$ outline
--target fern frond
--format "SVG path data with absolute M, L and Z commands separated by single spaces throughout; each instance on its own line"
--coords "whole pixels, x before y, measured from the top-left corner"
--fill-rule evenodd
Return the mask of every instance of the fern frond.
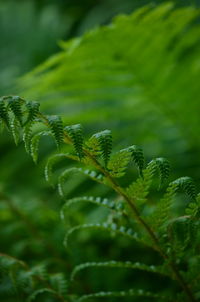
M 112 268 L 114 268 L 133 269 L 146 271 L 148 272 L 162 274 L 167 275 L 167 274 L 162 267 L 152 265 L 148 265 L 141 263 L 137 262 L 135 263 L 128 261 L 124 262 L 118 261 L 108 261 L 104 262 L 90 262 L 82 263 L 74 268 L 71 274 L 71 275 L 70 279 L 73 280 L 77 274 L 78 273 L 83 270 L 93 267 L 97 268 L 101 267 Z
M 53 169 L 56 164 L 64 159 L 69 159 L 73 160 L 78 161 L 78 157 L 69 153 L 58 153 L 60 154 L 56 154 L 48 158 L 47 163 L 46 163 L 44 172 L 45 174 L 45 178 L 47 182 L 50 182 L 53 173 Z
M 56 142 L 56 143 L 59 148 L 61 144 L 62 144 L 64 136 L 63 128 L 63 124 L 61 119 L 60 117 L 56 115 L 51 115 L 53 116 L 48 116 L 47 118 L 51 131 L 52 132 Z
M 68 208 L 75 204 L 85 202 L 87 202 L 95 204 L 99 206 L 102 206 L 109 209 L 109 210 L 121 212 L 124 207 L 124 205 L 121 201 L 121 203 L 108 200 L 107 198 L 96 197 L 90 196 L 82 196 L 84 197 L 79 197 L 70 199 L 63 205 L 60 215 L 61 215 L 61 219 L 64 220 L 65 218 L 65 211 L 69 209 Z
M 141 233 L 142 238 L 130 228 L 119 226 L 115 223 L 110 223 L 110 221 L 118 221 L 119 224 L 123 224 L 123 220 L 117 220 L 122 212 L 106 199 L 103 200 L 98 198 L 94 199 L 90 197 L 86 197 L 70 200 L 66 207 L 78 202 L 87 201 L 104 206 L 112 210 L 118 210 L 117 215 L 112 211 L 107 223 L 85 224 L 73 227 L 67 231 L 64 241 L 65 247 L 68 243 L 69 238 L 74 232 L 87 229 L 96 230 L 100 230 L 111 233 L 111 235 L 120 235 L 135 241 L 146 245 L 156 250 L 166 261 L 173 272 L 176 279 L 188 296 L 193 298 L 193 294 L 186 282 L 179 277 L 179 270 L 175 262 L 171 262 L 170 253 L 173 249 L 165 251 L 162 245 L 163 239 L 167 238 L 166 233 L 162 233 L 164 227 L 165 231 L 170 224 L 171 229 L 172 239 L 179 250 L 182 250 L 190 244 L 197 226 L 196 221 L 193 225 L 191 217 L 184 217 L 183 221 L 180 218 L 171 223 L 171 219 L 170 212 L 173 198 L 177 191 L 180 189 L 187 193 L 190 197 L 199 202 L 196 198 L 195 187 L 193 181 L 188 177 L 182 177 L 170 183 L 166 193 L 159 203 L 155 205 L 155 210 L 153 214 L 148 213 L 153 222 L 141 212 L 137 204 L 138 199 L 145 199 L 153 177 L 156 171 L 159 171 L 161 183 L 169 176 L 169 164 L 165 159 L 159 158 L 152 160 L 144 170 L 144 158 L 142 150 L 136 146 L 132 146 L 119 152 L 122 156 L 120 160 L 118 154 L 114 161 L 111 157 L 110 166 L 109 161 L 111 155 L 112 143 L 111 133 L 107 130 L 94 134 L 95 139 L 99 142 L 100 149 L 105 165 L 92 156 L 90 152 L 83 145 L 83 137 L 80 129 L 80 125 L 69 126 L 65 127 L 65 135 L 62 122 L 59 117 L 55 116 L 46 117 L 41 113 L 36 112 L 35 117 L 39 114 L 39 121 L 50 127 L 50 131 L 42 131 L 34 135 L 30 142 L 30 148 L 32 157 L 36 162 L 38 155 L 38 147 L 41 136 L 46 135 L 53 135 L 59 146 L 65 138 L 65 143 L 73 144 L 79 157 L 83 156 L 88 157 L 95 168 L 103 174 L 98 174 L 98 172 L 75 167 L 64 170 L 59 178 L 58 185 L 60 195 L 65 196 L 63 186 L 68 176 L 75 172 L 81 173 L 100 183 L 107 184 L 120 196 L 129 204 L 138 223 L 141 227 Z M 110 176 L 108 167 L 118 175 L 123 174 L 130 159 L 130 155 L 138 167 L 141 177 L 126 190 L 122 187 Z M 9 105 L 11 109 L 10 116 L 15 118 L 18 124 L 24 126 L 28 125 L 22 121 L 24 116 L 21 107 L 21 98 L 16 98 L 16 105 L 13 99 Z M 82 265 L 80 270 L 90 266 L 125 267 L 122 263 L 105 262 L 98 265 L 95 263 Z M 31 302 L 37 295 L 49 290 L 58 297 L 59 294 L 51 288 L 42 288 L 29 297 Z M 148 270 L 156 273 L 155 268 L 149 268 L 141 264 L 125 264 L 131 268 Z M 53 161 L 47 166 L 46 177 L 49 179 L 55 161 Z M 14 286 L 18 288 L 17 279 L 14 271 L 12 278 Z M 26 278 L 25 273 L 19 283 L 24 286 Z M 53 160 L 63 158 L 63 154 L 59 154 Z M 184 241 L 179 234 L 186 234 Z M 63 280 L 59 286 L 64 288 Z M 123 162 L 120 167 L 119 160 Z M 120 169 L 116 172 L 118 164 Z M 122 297 L 124 292 L 119 292 Z M 94 154 L 98 154 L 96 148 Z M 183 241 L 182 247 L 179 243 Z M 14 127 L 14 136 L 16 131 Z M 70 155 L 68 158 L 73 159 Z M 34 122 L 30 120 L 29 123 Z M 30 133 L 26 135 L 30 136 Z M 148 241 L 146 240 L 148 235 Z
M 196 96 L 199 88 L 196 78 L 199 78 L 200 71 L 193 72 L 193 67 L 199 62 L 199 54 L 198 47 L 200 30 L 197 22 L 192 22 L 199 17 L 199 11 L 193 7 L 168 9 L 172 3 L 166 3 L 151 9 L 147 6 L 127 16 L 123 15 L 114 19 L 113 26 L 107 26 L 86 34 L 80 38 L 62 43 L 64 47 L 56 57 L 54 56 L 33 72 L 24 78 L 24 85 L 28 94 L 33 95 L 57 96 L 60 106 L 68 106 L 65 95 L 71 93 L 68 100 L 71 104 L 78 99 L 80 103 L 86 101 L 98 102 L 99 98 L 113 100 L 117 103 L 114 120 L 117 121 L 116 117 L 120 116 L 121 124 L 125 127 L 124 132 L 119 132 L 116 128 L 116 132 L 122 140 L 124 133 L 129 133 L 126 138 L 131 138 L 133 133 L 140 135 L 136 125 L 139 115 L 142 127 L 146 127 L 142 135 L 148 135 L 148 127 L 152 127 L 152 122 L 154 118 L 153 128 L 160 124 L 164 126 L 166 121 L 164 117 L 172 113 L 170 117 L 175 126 L 178 122 L 185 131 L 181 133 L 194 143 L 198 140 L 198 126 L 199 116 L 195 109 L 199 106 Z M 98 110 L 92 110 L 93 114 L 88 114 L 88 110 L 82 110 L 79 116 L 82 120 L 88 118 L 93 121 L 101 121 L 103 117 Z M 130 100 L 138 96 L 138 86 L 141 103 L 138 107 L 138 102 L 130 102 Z M 159 139 L 166 135 L 162 126 L 163 131 L 156 132 L 155 137 L 159 135 Z M 90 55 L 92 51 L 98 50 L 98 60 Z M 144 100 L 146 100 L 150 109 L 148 113 L 141 108 L 147 107 Z M 188 50 L 190 49 L 188 60 L 183 61 Z M 110 114 L 105 114 L 106 122 L 109 122 Z M 153 111 L 153 105 L 159 108 L 154 115 Z M 187 94 L 184 88 L 188 80 Z M 146 118 L 151 114 L 152 116 L 151 122 Z M 108 42 L 105 48 L 105 33 Z M 188 111 L 191 118 L 188 126 Z M 134 56 L 139 60 L 131 60 Z M 98 69 L 98 77 L 94 75 Z M 191 74 L 188 78 L 186 70 Z M 190 101 L 192 106 L 186 106 Z M 177 25 L 171 29 L 173 23 Z M 72 118 L 76 121 L 76 115 Z M 168 131 L 174 129 L 168 127 Z M 120 101 L 123 96 L 123 102 Z M 148 45 L 147 49 L 144 45 Z M 116 42 L 123 41 L 123 43 Z
M 186 211 L 186 214 L 191 216 L 195 218 L 200 218 L 200 193 L 198 194 L 197 195 L 196 200 L 195 202 L 191 202 L 188 204 L 188 208 L 187 206 L 185 213 Z
M 80 169 L 80 172 L 87 176 L 91 179 L 99 183 L 104 184 L 105 177 L 104 176 L 104 175 L 93 170 L 87 169 Z
M 153 176 L 152 171 L 152 169 L 149 169 L 148 165 L 142 172 L 142 177 L 140 177 L 135 181 L 127 187 L 126 191 L 130 197 L 134 199 L 138 206 L 142 205 L 143 204 L 147 201 L 147 196 L 149 193 L 150 188 L 152 181 Z
M 112 138 L 111 131 L 109 130 L 106 130 L 102 131 L 93 135 L 97 140 L 99 144 L 102 155 L 105 165 L 106 167 L 107 165 L 111 154 L 112 146 Z
M 25 269 L 27 268 L 25 262 L 23 262 L 23 261 L 8 255 L 4 254 L 0 254 L 0 271 L 4 271 L 4 272 L 9 270 L 11 266 L 12 267 L 16 265 L 18 265 Z
M 31 275 L 27 266 L 24 262 L 18 259 L 8 255 L 2 254 L 0 254 L 0 266 L 1 278 L 2 280 L 2 275 L 7 277 L 7 285 L 9 282 L 10 286 L 8 286 L 10 293 L 14 294 L 15 295 L 19 293 L 19 292 L 23 292 L 24 293 L 28 288 L 28 290 L 32 288 L 32 282 Z
M 30 145 L 32 132 L 32 128 L 34 121 L 36 121 L 38 117 L 39 113 L 39 109 L 40 105 L 38 102 L 28 101 L 30 102 L 26 102 L 26 106 L 28 113 L 28 114 L 23 130 L 23 139 L 25 147 L 25 149 L 27 153 L 30 153 Z
M 115 177 L 120 177 L 124 175 L 128 164 L 130 162 L 131 158 L 136 165 L 137 165 L 139 172 L 139 173 L 142 177 L 142 171 L 144 167 L 144 157 L 143 152 L 141 148 L 135 145 L 133 145 L 123 149 L 116 153 L 112 155 L 110 160 L 108 163 L 108 169 L 112 176 Z
M 10 120 L 8 112 L 8 109 L 6 104 L 3 98 L 0 98 L 0 120 L 2 120 L 7 127 L 9 130 L 10 128 Z
M 170 170 L 170 165 L 168 160 L 164 158 L 155 158 L 157 159 L 153 159 L 148 165 L 148 166 L 152 171 L 153 174 L 157 173 L 156 172 L 157 169 L 159 173 L 160 182 L 160 186 L 169 178 Z
M 177 190 L 181 190 L 185 193 L 190 197 L 195 200 L 196 196 L 196 190 L 194 182 L 192 179 L 193 178 L 187 177 L 182 177 L 178 179 L 172 182 L 174 183 L 172 184 L 176 185 Z
M 42 131 L 38 133 L 37 133 L 31 138 L 30 145 L 30 153 L 32 157 L 34 162 L 37 163 L 38 157 L 39 142 L 42 136 L 49 136 L 51 135 L 51 131 Z
M 66 297 L 66 296 L 68 292 L 68 282 L 65 277 L 63 273 L 56 273 L 58 274 L 51 275 L 50 278 L 50 282 L 52 286 L 53 289 L 59 294 L 64 297 Z
M 39 113 L 39 109 L 40 105 L 38 102 L 32 101 L 28 101 L 27 103 L 26 101 L 26 105 L 28 112 L 28 114 L 26 122 L 27 123 L 33 122 L 37 117 Z
M 83 169 L 79 168 L 74 167 L 66 169 L 65 168 L 64 173 L 63 171 L 59 177 L 58 182 L 58 191 L 60 195 L 60 196 L 64 198 L 66 194 L 64 192 L 63 186 L 65 181 L 66 181 L 70 174 L 71 175 L 73 173 L 77 173 L 78 171 L 78 173 Z
M 195 191 L 195 186 L 192 179 L 189 177 L 182 177 L 170 183 L 162 199 L 156 204 L 156 208 L 153 214 L 149 217 L 150 221 L 154 227 L 154 228 L 159 229 L 163 227 L 166 227 L 167 222 L 169 222 L 172 217 L 172 213 L 171 211 L 174 198 L 178 190 L 183 190 L 183 192 L 187 193 L 191 198 L 195 199 L 196 196 Z
M 104 298 L 121 297 L 145 297 L 159 299 L 170 302 L 173 300 L 168 297 L 150 292 L 146 291 L 142 289 L 136 290 L 138 289 L 129 289 L 131 290 L 123 291 L 112 291 L 106 292 L 102 291 L 97 293 L 90 294 L 81 296 L 76 302 L 81 302 L 87 300 L 91 298 Z
M 98 138 L 94 135 L 92 135 L 85 143 L 86 146 L 88 150 L 89 150 L 91 154 L 95 156 L 99 156 L 101 153 L 101 148 Z
M 189 216 L 183 216 L 175 219 L 171 221 L 168 227 L 168 231 L 170 239 L 171 244 L 172 242 L 172 247 L 175 253 L 178 254 L 183 252 L 189 245 L 191 246 L 195 246 L 197 239 L 198 230 L 199 226 L 196 225 L 194 220 Z
M 177 186 L 174 182 L 170 183 L 167 189 L 166 188 L 166 192 L 160 201 L 156 204 L 156 208 L 153 214 L 150 215 L 148 219 L 151 225 L 157 230 L 162 230 L 163 227 L 166 227 L 166 223 L 169 221 L 170 221 L 172 215 L 171 211 L 174 198 L 177 190 Z
M 68 177 L 71 173 L 79 173 L 83 174 L 87 176 L 93 180 L 99 183 L 104 183 L 104 176 L 101 174 L 91 170 L 87 169 L 72 167 L 74 168 L 69 168 L 62 172 L 63 173 L 59 176 L 58 183 L 58 189 L 59 193 L 63 198 L 65 195 L 63 188 L 64 183 Z
M 34 266 L 31 270 L 31 275 L 34 276 L 40 277 L 40 278 L 44 280 L 48 280 L 49 276 L 48 274 L 46 265 L 42 264 L 41 264 Z
M 49 293 L 53 295 L 53 296 L 57 296 L 58 294 L 53 289 L 49 288 L 42 288 L 37 290 L 36 290 L 28 297 L 27 302 L 29 302 L 33 301 L 40 295 L 45 293 Z
M 19 134 L 20 127 L 19 122 L 16 118 L 15 116 L 10 122 L 10 129 L 14 139 L 15 144 L 18 145 L 20 137 L 20 132 Z
M 20 125 L 24 124 L 23 123 L 22 121 L 23 117 L 22 107 L 23 101 L 19 96 L 12 96 L 14 97 L 10 98 L 8 103 L 11 110 L 18 121 L 19 121 Z
M 80 159 L 83 158 L 84 155 L 83 150 L 83 130 L 82 125 L 78 124 L 74 125 L 68 126 L 67 125 L 64 129 L 72 140 L 74 147 L 75 150 Z
M 108 169 L 111 176 L 118 178 L 124 176 L 126 169 L 131 157 L 131 153 L 126 149 L 122 150 L 120 150 L 120 151 L 112 155 L 108 163 L 107 169 Z
M 28 123 L 24 126 L 23 133 L 23 138 L 25 149 L 27 153 L 30 153 L 30 147 L 32 135 L 32 123 L 30 123 L 32 122 Z
M 139 147 L 135 145 L 133 145 L 123 150 L 127 150 L 132 153 L 131 154 L 131 155 L 134 162 L 137 166 L 139 170 L 139 172 L 141 176 L 143 175 L 142 171 L 144 167 L 144 157 L 143 150 Z
M 136 232 L 135 232 L 130 228 L 128 228 L 128 229 L 122 226 L 120 227 L 113 223 L 113 224 L 104 223 L 102 224 L 98 223 L 96 224 L 85 224 L 76 226 L 68 230 L 65 237 L 64 241 L 64 245 L 67 246 L 69 237 L 75 232 L 86 229 L 98 230 L 102 230 L 110 233 L 119 234 L 132 240 L 137 241 L 141 243 L 141 242 L 143 243 Z

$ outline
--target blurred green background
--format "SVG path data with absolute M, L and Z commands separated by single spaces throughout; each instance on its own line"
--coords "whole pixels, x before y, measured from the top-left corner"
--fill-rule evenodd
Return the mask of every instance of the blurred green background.
M 116 148 L 134 144 L 140 145 L 144 150 L 147 160 L 153 157 L 163 156 L 168 157 L 172 165 L 172 179 L 186 175 L 193 177 L 198 187 L 200 178 L 199 100 L 200 86 L 200 40 L 199 9 L 200 1 L 173 1 L 162 8 L 157 15 L 153 13 L 159 5 L 169 1 L 125 0 L 60 0 L 54 1 L 34 0 L 0 1 L 0 95 L 17 94 L 29 99 L 40 101 L 43 112 L 61 114 L 66 124 L 80 123 L 84 125 L 86 135 L 108 128 L 112 130 Z M 7 133 L 3 132 L 0 139 L 0 226 L 4 252 L 26 260 L 31 264 L 37 261 L 44 261 L 47 246 L 56 246 L 56 252 L 61 259 L 66 258 L 66 252 L 62 245 L 64 230 L 59 218 L 59 210 L 62 203 L 56 191 L 46 184 L 43 175 L 43 168 L 46 156 L 54 150 L 50 142 L 44 140 L 41 144 L 40 162 L 38 166 L 34 165 L 21 144 L 17 148 Z M 93 239 L 93 243 L 84 242 L 84 238 L 79 237 L 79 247 L 74 243 L 74 252 L 68 254 L 69 267 L 81 261 L 103 259 L 108 255 L 117 258 L 123 259 L 123 250 L 131 258 L 139 253 L 137 248 L 129 250 L 127 242 L 111 242 L 105 238 Z M 81 178 L 77 178 L 70 181 L 69 196 L 72 197 L 83 191 L 87 194 L 109 195 L 111 193 Z M 95 220 L 100 215 L 96 209 L 90 208 L 76 214 L 75 221 Z M 128 16 L 146 4 L 150 5 L 149 11 L 150 17 L 141 22 Z M 96 275 L 88 274 L 87 278 L 94 288 L 103 286 L 109 289 L 108 278 L 105 283 L 101 277 L 97 280 Z M 118 287 L 124 274 L 120 273 L 113 277 L 111 286 Z M 144 251 L 140 251 L 140 258 L 144 258 L 150 262 L 156 255 L 144 255 Z M 121 15 L 111 26 L 101 27 L 111 23 L 113 16 Z M 128 288 L 129 278 L 124 273 L 125 283 Z M 154 286 L 154 281 L 146 280 Z M 27 229 L 27 220 L 31 223 Z M 121 243 L 122 249 L 116 249 Z M 55 251 L 51 247 L 53 258 Z

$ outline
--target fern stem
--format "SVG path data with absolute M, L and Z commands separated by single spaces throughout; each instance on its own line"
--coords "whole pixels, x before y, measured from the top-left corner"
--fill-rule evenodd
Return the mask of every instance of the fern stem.
M 188 285 L 183 278 L 180 273 L 176 265 L 171 261 L 169 261 L 169 258 L 165 253 L 160 246 L 159 241 L 159 240 L 152 229 L 140 215 L 140 214 L 135 204 L 133 199 L 131 199 L 117 183 L 109 173 L 93 156 L 88 150 L 84 149 L 84 153 L 92 160 L 95 166 L 109 181 L 114 191 L 124 198 L 132 210 L 133 213 L 139 224 L 143 226 L 147 233 L 154 243 L 155 244 L 155 248 L 165 260 L 167 260 L 169 266 L 174 275 L 175 278 L 182 288 L 183 290 L 186 294 L 191 302 L 195 302 L 196 300 L 193 295 Z

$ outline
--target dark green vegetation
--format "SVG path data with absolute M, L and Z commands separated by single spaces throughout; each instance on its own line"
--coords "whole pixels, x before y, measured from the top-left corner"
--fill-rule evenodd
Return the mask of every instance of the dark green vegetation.
M 143 271 L 163 275 L 171 285 L 168 289 L 156 289 L 149 291 L 143 288 L 139 289 L 131 289 L 120 291 L 103 291 L 84 295 L 79 298 L 72 298 L 72 294 L 67 292 L 67 282 L 63 270 L 55 275 L 48 274 L 44 266 L 37 268 L 30 268 L 22 261 L 4 254 L 1 255 L 1 271 L 4 278 L 5 287 L 8 286 L 8 277 L 15 294 L 22 299 L 28 296 L 28 301 L 32 301 L 39 295 L 46 293 L 53 295 L 55 299 L 65 301 L 83 301 L 91 298 L 104 297 L 130 297 L 134 296 L 155 298 L 167 301 L 196 301 L 199 296 L 199 282 L 196 275 L 199 258 L 198 250 L 199 240 L 200 196 L 196 194 L 195 185 L 190 177 L 181 177 L 169 183 L 163 195 L 159 201 L 155 201 L 148 205 L 148 196 L 155 174 L 159 173 L 159 188 L 164 184 L 169 177 L 170 167 L 168 161 L 163 158 L 156 158 L 145 165 L 143 153 L 141 149 L 135 145 L 128 147 L 112 154 L 112 136 L 109 130 L 98 132 L 85 141 L 81 124 L 64 126 L 60 117 L 56 115 L 43 115 L 39 110 L 39 103 L 26 101 L 18 96 L 8 96 L 0 99 L 0 117 L 2 122 L 12 134 L 16 144 L 19 140 L 21 129 L 26 151 L 32 155 L 33 159 L 37 163 L 39 141 L 44 136 L 52 136 L 61 152 L 57 153 L 48 159 L 45 169 L 45 177 L 48 182 L 52 181 L 55 165 L 61 164 L 58 179 L 58 191 L 62 198 L 66 200 L 61 210 L 61 219 L 69 225 L 71 215 L 74 224 L 76 220 L 71 210 L 79 204 L 91 203 L 106 209 L 98 221 L 86 222 L 68 226 L 64 240 L 64 246 L 68 247 L 69 239 L 73 240 L 77 232 L 81 232 L 88 229 L 92 232 L 101 231 L 111 234 L 114 239 L 124 237 L 129 241 L 146 247 L 146 251 L 153 250 L 160 259 L 151 265 L 138 262 L 109 260 L 110 261 L 96 261 L 86 262 L 78 265 L 72 270 L 68 283 L 72 284 L 77 273 L 88 268 L 117 268 Z M 102 197 L 90 196 L 81 196 L 70 199 L 66 198 L 66 191 L 69 187 L 68 178 L 70 179 L 74 173 L 83 174 L 100 185 L 104 185 L 112 190 L 114 194 L 111 200 Z M 185 210 L 187 215 L 177 216 L 173 210 L 173 201 L 178 191 L 184 192 L 191 200 Z M 127 167 L 132 162 L 138 167 L 139 177 L 133 182 L 122 186 L 116 179 L 126 177 Z M 78 164 L 67 167 L 62 163 L 66 160 L 78 162 Z M 64 148 L 65 145 L 74 146 L 74 152 Z M 34 129 L 39 125 L 44 129 L 35 133 Z M 28 221 L 27 225 L 35 233 Z M 54 245 L 52 251 L 57 252 Z M 11 202 L 14 211 L 19 211 L 14 208 Z
M 51 1 L 51 11 L 46 5 L 47 1 L 30 1 L 28 5 L 35 4 L 34 18 L 27 18 L 27 25 L 32 20 L 40 29 L 40 34 L 35 36 L 29 50 L 17 51 L 18 59 L 11 55 L 12 61 L 5 55 L 11 67 L 20 62 L 21 69 L 15 74 L 6 69 L 6 59 L 2 60 L 4 64 L 0 89 L 4 95 L 17 93 L 23 97 L 8 96 L 0 98 L 0 117 L 2 129 L 0 148 L 0 227 L 1 231 L 0 266 L 0 299 L 7 302 L 22 301 L 112 301 L 199 301 L 200 297 L 200 241 L 199 220 L 200 216 L 199 177 L 200 164 L 199 155 L 199 120 L 200 34 L 198 1 L 187 1 L 159 4 L 167 1 L 155 1 L 154 5 L 146 1 L 100 1 L 95 4 L 85 0 L 84 7 L 80 1 Z M 12 86 L 15 76 L 33 67 L 56 50 L 54 39 L 73 38 L 65 42 L 58 42 L 62 50 L 21 78 Z M 51 36 L 47 35 L 50 22 L 39 24 L 38 18 L 43 11 L 48 11 L 57 24 Z M 27 34 L 18 36 L 11 51 L 17 44 L 23 48 L 20 39 L 34 36 L 31 25 L 26 27 Z M 88 31 L 92 26 L 109 22 L 116 13 L 134 12 L 116 17 L 111 24 Z M 67 29 L 63 30 L 65 16 L 72 16 Z M 45 50 L 46 40 L 50 41 L 51 47 Z M 18 6 L 10 6 L 16 14 Z M 25 12 L 28 6 L 22 1 Z M 7 13 L 7 25 L 11 15 Z M 29 6 L 30 16 L 34 12 Z

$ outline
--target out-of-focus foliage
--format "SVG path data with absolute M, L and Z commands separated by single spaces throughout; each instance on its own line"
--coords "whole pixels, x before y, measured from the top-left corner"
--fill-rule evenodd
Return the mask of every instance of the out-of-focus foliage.
M 70 24 L 70 20 L 65 22 L 60 22 L 62 17 L 55 6 L 49 6 L 37 12 L 33 1 L 15 1 L 9 0 L 0 2 L 0 36 L 1 34 L 0 49 L 0 89 L 1 93 L 5 92 L 8 88 L 12 87 L 17 76 L 29 70 L 36 65 L 40 63 L 48 56 L 57 50 L 56 43 L 56 39 L 63 37 L 64 33 L 69 29 Z
M 173 5 L 169 3 L 155 9 L 148 7 L 143 8 L 130 16 L 119 16 L 109 27 L 101 27 L 87 33 L 81 37 L 60 43 L 63 51 L 52 57 L 34 71 L 25 76 L 21 81 L 24 95 L 31 98 L 41 98 L 42 107 L 50 111 L 56 105 L 57 112 L 61 112 L 68 122 L 82 121 L 89 126 L 96 127 L 103 124 L 115 130 L 115 136 L 131 144 L 133 134 L 136 142 L 143 144 L 150 156 L 160 153 L 164 151 L 169 156 L 179 169 L 190 169 L 192 158 L 199 147 L 199 116 L 198 112 L 199 104 L 198 97 L 199 87 L 198 82 L 200 77 L 199 60 L 199 38 L 200 28 L 198 22 L 199 14 L 198 10 L 192 7 L 173 9 Z
M 1 37 L 0 58 L 1 63 L 0 66 L 1 70 L 0 77 L 0 91 L 4 93 L 6 89 L 12 87 L 15 77 L 29 70 L 40 63 L 51 54 L 58 50 L 57 43 L 60 39 L 73 37 L 82 34 L 86 31 L 96 26 L 110 22 L 111 18 L 120 13 L 128 13 L 139 7 L 149 3 L 149 0 L 136 0 L 132 1 L 128 0 L 104 0 L 100 1 L 96 0 L 75 0 L 57 0 L 40 0 L 0 0 L 0 33 Z M 184 1 L 173 1 L 181 5 L 194 4 L 198 5 L 199 1 L 186 0 Z M 155 0 L 154 3 L 159 3 L 165 1 L 159 0 Z

